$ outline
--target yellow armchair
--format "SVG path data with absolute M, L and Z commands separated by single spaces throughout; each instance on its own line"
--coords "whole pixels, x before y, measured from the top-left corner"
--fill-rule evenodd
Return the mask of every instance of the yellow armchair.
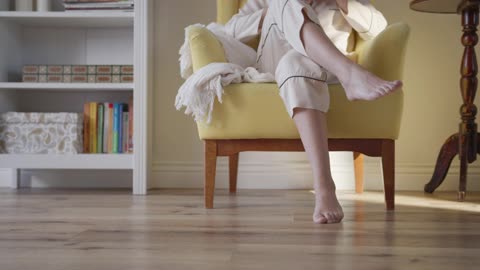
M 282 101 L 276 84 L 257 84 L 243 83 L 226 86 L 222 104 L 215 102 L 211 123 L 207 125 L 201 122 L 197 123 L 200 140 L 205 140 L 205 208 L 213 208 L 213 199 L 215 184 L 216 161 L 218 156 L 230 156 L 230 193 L 236 193 L 239 153 L 246 151 L 305 151 L 293 121 L 289 116 Z M 395 140 L 398 139 L 403 106 L 403 89 L 378 100 L 369 102 L 361 101 L 351 102 L 347 100 L 341 85 L 330 85 L 331 106 L 328 113 L 329 151 L 354 151 L 356 188 L 357 192 L 363 192 L 363 154 L 382 158 L 386 207 L 390 210 L 394 209 L 394 162 Z M 381 77 L 389 80 L 402 79 L 404 56 L 410 28 L 405 23 L 397 23 L 390 26 L 373 40 L 364 41 L 356 37 L 354 50 L 359 64 Z M 191 28 L 188 35 L 192 57 L 194 71 L 210 63 L 227 61 L 221 44 L 209 30 L 199 27 Z M 217 22 L 224 23 L 236 13 L 246 0 L 217 0 Z

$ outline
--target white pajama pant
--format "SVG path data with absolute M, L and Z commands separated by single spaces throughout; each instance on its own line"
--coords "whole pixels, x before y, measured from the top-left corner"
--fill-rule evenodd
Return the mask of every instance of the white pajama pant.
M 284 102 L 290 117 L 293 117 L 293 112 L 294 108 L 302 108 L 315 109 L 324 112 L 328 111 L 330 103 L 330 99 L 328 89 L 328 84 L 338 82 L 335 76 L 309 58 L 306 54 L 305 49 L 300 37 L 300 32 L 305 21 L 302 11 L 305 8 L 306 13 L 313 22 L 319 24 L 317 16 L 314 10 L 302 0 L 275 0 L 271 2 L 263 23 L 260 43 L 258 48 L 256 68 L 261 72 L 268 72 L 275 75 L 276 80 L 280 90 L 280 95 Z

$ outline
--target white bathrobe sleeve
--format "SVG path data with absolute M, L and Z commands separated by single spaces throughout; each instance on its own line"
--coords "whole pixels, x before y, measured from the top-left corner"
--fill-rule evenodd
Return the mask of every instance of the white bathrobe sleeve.
M 369 0 L 348 0 L 348 14 L 346 14 L 342 11 L 341 11 L 343 15 L 347 21 L 360 36 L 362 39 L 367 40 L 371 39 L 375 37 L 383 31 L 387 26 L 387 22 L 383 14 L 379 11 L 371 4 Z
M 236 39 L 242 42 L 246 42 L 253 38 L 259 34 L 259 26 L 262 16 L 264 8 L 268 7 L 268 0 L 249 0 L 239 11 L 239 12 L 230 19 L 225 26 L 225 31 Z

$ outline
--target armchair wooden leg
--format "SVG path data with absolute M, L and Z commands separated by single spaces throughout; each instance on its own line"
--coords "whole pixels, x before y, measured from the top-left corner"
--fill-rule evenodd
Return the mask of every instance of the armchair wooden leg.
M 238 166 L 239 162 L 239 153 L 236 153 L 236 154 L 229 156 L 229 181 L 230 193 L 236 193 L 237 189 Z
M 355 187 L 356 193 L 363 193 L 364 189 L 364 155 L 358 152 L 354 152 L 354 162 L 355 182 Z
M 382 145 L 382 165 L 383 173 L 384 187 L 386 206 L 387 210 L 394 210 L 395 205 L 394 201 L 395 191 L 395 142 L 392 140 L 383 140 Z
M 204 188 L 204 192 L 205 208 L 209 209 L 213 208 L 214 195 L 215 187 L 216 167 L 217 159 L 217 142 L 214 140 L 205 140 L 205 171 Z

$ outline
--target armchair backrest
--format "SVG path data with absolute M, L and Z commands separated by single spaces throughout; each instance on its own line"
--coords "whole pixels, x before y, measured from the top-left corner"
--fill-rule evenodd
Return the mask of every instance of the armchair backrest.
M 239 9 L 248 1 L 246 0 L 217 0 L 217 22 L 223 24 L 227 23 L 230 19 L 232 17 L 237 13 L 238 13 Z

